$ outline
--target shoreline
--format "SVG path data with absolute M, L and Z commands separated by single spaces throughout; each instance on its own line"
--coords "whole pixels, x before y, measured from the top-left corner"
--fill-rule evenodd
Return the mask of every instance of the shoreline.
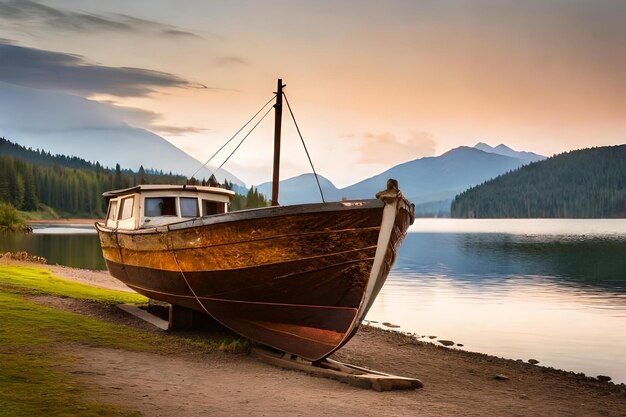
M 92 224 L 103 221 L 103 219 L 74 218 L 69 218 L 65 219 L 38 219 L 26 220 L 26 224 L 30 225 L 49 224 L 57 225 L 88 224 Z
M 245 414 L 275 414 L 316 415 L 327 413 L 374 415 L 407 415 L 417 413 L 427 416 L 456 415 L 531 415 L 620 416 L 626 408 L 626 385 L 603 381 L 575 373 L 424 342 L 399 331 L 363 325 L 354 338 L 331 357 L 337 360 L 384 372 L 420 379 L 425 384 L 421 390 L 377 393 L 293 371 L 287 371 L 257 362 L 249 356 L 222 353 L 206 354 L 173 353 L 161 354 L 90 348 L 79 351 L 83 360 L 74 365 L 83 382 L 103 399 L 113 396 L 120 405 L 134 405 L 147 416 L 166 415 L 199 416 L 214 407 L 217 414 L 228 414 L 229 405 L 241 404 L 239 410 Z M 103 271 L 95 271 L 27 262 L 0 259 L 0 264 L 46 268 L 59 277 L 102 288 L 132 291 Z M 42 296 L 38 302 L 49 303 L 51 307 L 98 317 L 108 321 L 119 320 L 119 315 L 83 301 Z M 232 392 L 230 396 L 216 397 L 216 392 Z M 81 374 L 87 368 L 93 373 Z M 210 373 L 217 378 L 206 378 Z

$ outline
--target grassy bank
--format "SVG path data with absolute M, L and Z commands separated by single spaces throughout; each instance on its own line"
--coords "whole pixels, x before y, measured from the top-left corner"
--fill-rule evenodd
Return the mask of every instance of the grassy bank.
M 0 323 L 0 416 L 33 416 L 37 415 L 56 416 L 137 416 L 141 413 L 90 400 L 88 387 L 81 386 L 64 365 L 76 360 L 69 352 L 91 347 L 101 347 L 150 352 L 173 352 L 183 348 L 198 348 L 205 350 L 242 346 L 240 339 L 225 341 L 199 341 L 153 332 L 143 331 L 97 319 L 42 306 L 26 298 L 43 294 L 87 300 L 91 302 L 108 304 L 119 303 L 141 304 L 147 302 L 146 298 L 139 295 L 96 288 L 58 278 L 42 268 L 0 265 L 0 309 L 2 316 Z
M 54 219 L 58 219 L 62 217 L 52 208 L 42 204 L 38 204 L 38 210 L 34 211 L 18 211 L 26 221 L 35 220 Z
M 56 277 L 48 270 L 44 268 L 17 266 L 0 265 L 0 285 L 4 286 L 8 286 L 14 290 L 21 289 L 31 294 L 48 294 L 87 300 L 111 304 L 118 304 L 123 303 L 139 305 L 147 304 L 148 300 L 147 298 L 138 294 L 129 293 L 121 291 L 107 290 Z

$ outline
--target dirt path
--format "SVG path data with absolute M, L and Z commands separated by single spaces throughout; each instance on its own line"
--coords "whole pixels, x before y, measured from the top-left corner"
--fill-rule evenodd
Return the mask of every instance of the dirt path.
M 72 371 L 101 399 L 141 410 L 147 416 L 266 415 L 290 415 L 309 416 L 332 415 L 387 416 L 406 415 L 437 416 L 626 416 L 626 389 L 572 374 L 508 360 L 454 350 L 414 341 L 405 336 L 365 326 L 336 358 L 384 371 L 418 377 L 426 384 L 422 390 L 379 393 L 352 387 L 335 381 L 311 377 L 301 373 L 283 370 L 258 362 L 249 356 L 223 353 L 192 355 L 185 353 L 173 356 L 130 352 L 110 349 L 87 349 L 74 352 L 81 359 L 74 363 Z M 495 380 L 496 374 L 506 374 L 510 380 Z

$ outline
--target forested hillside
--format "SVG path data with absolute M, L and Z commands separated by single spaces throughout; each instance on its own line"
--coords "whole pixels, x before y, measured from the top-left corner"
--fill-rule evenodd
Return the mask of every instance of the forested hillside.
M 188 180 L 183 176 L 141 169 L 137 172 L 122 170 L 118 164 L 115 169 L 105 168 L 98 163 L 94 164 L 79 158 L 51 154 L 37 150 L 28 149 L 0 137 L 0 202 L 6 202 L 23 211 L 36 211 L 45 206 L 51 208 L 62 216 L 102 217 L 106 211 L 105 202 L 101 194 L 108 190 L 130 187 L 138 184 L 149 183 L 183 184 L 187 182 L 194 184 L 206 184 L 194 179 Z M 250 189 L 247 195 L 238 195 L 231 205 L 231 210 L 268 205 L 265 200 L 255 189 Z M 231 184 L 227 182 L 226 187 L 231 188 Z
M 451 212 L 452 217 L 473 218 L 585 218 L 626 217 L 626 145 L 592 148 L 568 152 L 554 156 L 546 160 L 530 164 L 469 189 L 457 196 L 452 203 Z

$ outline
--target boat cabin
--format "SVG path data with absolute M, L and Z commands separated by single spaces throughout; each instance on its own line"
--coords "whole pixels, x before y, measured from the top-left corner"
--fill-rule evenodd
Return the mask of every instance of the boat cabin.
M 105 227 L 130 230 L 146 228 L 152 228 L 182 221 L 189 219 L 228 212 L 228 205 L 234 197 L 235 192 L 217 187 L 201 186 L 171 185 L 140 185 L 135 187 L 107 192 L 102 195 L 109 200 Z

